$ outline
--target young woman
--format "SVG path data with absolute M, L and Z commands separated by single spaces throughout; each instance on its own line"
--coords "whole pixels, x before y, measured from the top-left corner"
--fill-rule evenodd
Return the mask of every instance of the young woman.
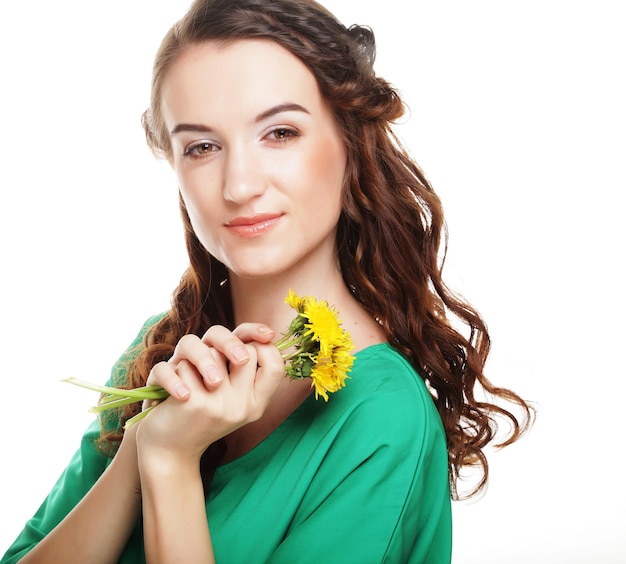
M 123 424 L 139 406 L 93 424 L 56 486 L 1 562 L 229 562 L 449 562 L 451 550 L 450 498 L 456 498 L 460 470 L 478 465 L 482 476 L 470 495 L 486 485 L 488 464 L 482 450 L 494 437 L 497 417 L 504 417 L 513 428 L 505 444 L 515 441 L 529 424 L 531 408 L 513 392 L 493 387 L 482 373 L 490 342 L 484 322 L 470 306 L 452 294 L 442 282 L 439 255 L 444 224 L 440 202 L 421 172 L 396 141 L 390 127 L 404 109 L 396 92 L 373 72 L 374 39 L 368 28 L 344 26 L 313 0 L 198 0 L 165 37 L 155 61 L 151 106 L 143 117 L 149 146 L 168 161 L 177 174 L 190 263 L 166 313 L 149 320 L 113 370 L 111 383 L 118 386 L 163 385 L 172 395 L 124 433 Z M 284 301 L 289 289 L 334 304 L 353 340 L 355 360 L 347 385 L 326 402 L 315 400 L 309 380 L 290 381 L 275 342 L 295 313 Z M 494 397 L 497 404 L 474 399 L 477 387 Z M 520 419 L 501 406 L 503 399 L 522 409 Z M 455 329 L 451 317 L 467 326 L 467 337 Z

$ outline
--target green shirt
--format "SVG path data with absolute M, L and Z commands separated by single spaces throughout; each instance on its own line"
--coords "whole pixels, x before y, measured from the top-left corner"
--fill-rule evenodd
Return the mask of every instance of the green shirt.
M 286 563 L 449 563 L 451 558 L 451 507 L 448 482 L 446 440 L 441 420 L 425 385 L 407 361 L 388 344 L 379 344 L 359 351 L 345 388 L 332 395 L 327 403 L 312 395 L 263 442 L 245 455 L 217 469 L 207 500 L 207 513 L 217 563 L 229 564 Z M 14 563 L 48 533 L 88 491 L 111 461 L 96 451 L 92 441 L 99 434 L 97 422 L 88 429 L 79 449 L 35 516 L 29 521 L 0 564 Z M 133 564 L 145 561 L 140 521 L 119 562 Z

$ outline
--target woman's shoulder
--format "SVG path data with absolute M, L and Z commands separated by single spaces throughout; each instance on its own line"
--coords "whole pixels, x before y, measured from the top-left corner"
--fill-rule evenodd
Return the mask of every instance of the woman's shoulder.
M 374 392 L 381 394 L 407 393 L 411 396 L 421 396 L 431 398 L 430 394 L 423 378 L 405 357 L 391 345 L 385 342 L 369 346 L 355 354 L 355 361 L 347 385 L 355 384 L 366 392 Z

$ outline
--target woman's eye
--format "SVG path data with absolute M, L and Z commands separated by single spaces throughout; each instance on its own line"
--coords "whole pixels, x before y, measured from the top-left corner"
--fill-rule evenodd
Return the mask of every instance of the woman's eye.
M 200 142 L 190 146 L 185 150 L 184 155 L 193 158 L 201 158 L 208 155 L 213 152 L 217 151 L 218 147 L 214 144 L 209 142 Z
M 284 127 L 280 127 L 271 131 L 268 135 L 270 139 L 281 142 L 286 141 L 291 138 L 299 136 L 298 132 L 292 129 Z

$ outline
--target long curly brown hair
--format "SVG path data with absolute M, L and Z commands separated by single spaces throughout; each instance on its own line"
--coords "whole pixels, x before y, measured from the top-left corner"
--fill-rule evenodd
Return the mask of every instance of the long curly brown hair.
M 483 373 L 490 346 L 487 327 L 477 312 L 465 301 L 450 291 L 442 281 L 447 235 L 441 202 L 421 170 L 400 144 L 391 127 L 404 112 L 404 104 L 392 86 L 374 73 L 375 43 L 371 29 L 359 26 L 344 27 L 330 12 L 312 0 L 197 0 L 186 14 L 165 36 L 154 62 L 151 105 L 142 118 L 149 146 L 160 157 L 171 158 L 170 138 L 161 116 L 162 84 L 169 68 L 183 50 L 199 42 L 262 38 L 276 42 L 298 57 L 312 72 L 337 121 L 348 152 L 345 197 L 337 235 L 337 250 L 344 281 L 371 316 L 381 322 L 389 342 L 409 360 L 426 381 L 445 427 L 449 457 L 449 477 L 453 499 L 461 498 L 457 486 L 463 467 L 479 467 L 480 476 L 467 497 L 485 487 L 489 468 L 483 449 L 496 438 L 498 422 L 507 421 L 510 433 L 495 446 L 505 446 L 517 440 L 531 424 L 534 409 L 514 392 L 493 386 Z M 182 199 L 180 203 L 190 264 L 173 296 L 171 309 L 148 332 L 141 347 L 128 363 L 127 386 L 143 386 L 153 365 L 170 357 L 178 340 L 186 333 L 201 335 L 211 324 L 234 325 L 229 290 L 220 287 L 226 268 L 206 251 L 195 236 Z M 115 426 L 102 436 L 113 450 L 121 439 L 121 427 Z M 122 425 L 139 407 L 130 405 L 120 417 Z M 205 457 L 220 456 L 208 450 Z

